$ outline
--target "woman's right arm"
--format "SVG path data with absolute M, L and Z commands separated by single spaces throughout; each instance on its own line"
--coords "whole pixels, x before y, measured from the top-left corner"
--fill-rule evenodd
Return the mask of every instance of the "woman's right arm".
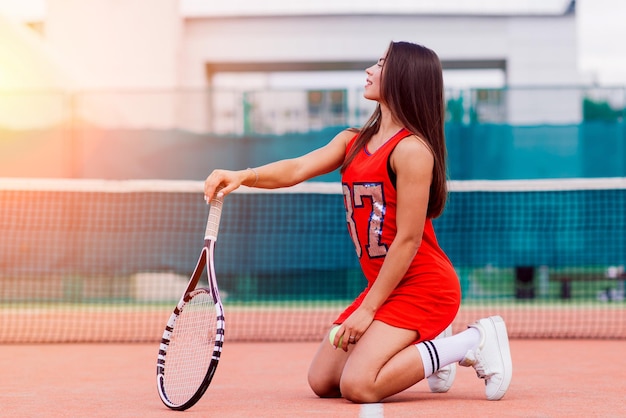
M 227 195 L 241 185 L 252 186 L 260 188 L 271 189 L 291 186 L 314 177 L 330 172 L 340 167 L 344 160 L 347 144 L 356 133 L 352 130 L 344 130 L 336 136 L 326 145 L 300 157 L 282 160 L 267 164 L 254 169 L 248 169 L 235 171 L 215 169 L 206 179 L 204 187 L 205 197 L 209 200 L 213 197 L 217 190 L 221 189 L 220 194 Z

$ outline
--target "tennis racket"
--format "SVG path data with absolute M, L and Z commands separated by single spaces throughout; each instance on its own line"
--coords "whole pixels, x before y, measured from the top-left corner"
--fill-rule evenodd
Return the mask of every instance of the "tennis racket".
M 160 398 L 167 407 L 176 410 L 186 410 L 198 402 L 209 386 L 216 370 L 220 358 L 224 337 L 224 312 L 218 290 L 214 266 L 214 249 L 217 238 L 223 202 L 222 198 L 215 197 L 211 200 L 203 247 L 198 261 L 187 287 L 170 317 L 163 333 L 157 360 L 157 385 Z M 206 267 L 209 288 L 195 288 Z

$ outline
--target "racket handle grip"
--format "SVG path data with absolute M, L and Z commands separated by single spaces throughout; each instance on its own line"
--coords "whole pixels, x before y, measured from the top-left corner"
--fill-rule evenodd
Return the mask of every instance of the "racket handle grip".
M 223 201 L 223 196 L 218 197 L 216 190 L 216 194 L 213 197 L 210 202 L 210 208 L 206 227 L 205 236 L 205 240 L 209 240 L 216 241 L 218 233 L 219 225 L 222 211 Z

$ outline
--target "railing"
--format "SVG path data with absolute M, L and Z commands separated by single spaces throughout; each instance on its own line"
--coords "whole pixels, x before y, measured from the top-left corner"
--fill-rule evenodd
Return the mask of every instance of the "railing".
M 331 126 L 359 126 L 368 118 L 376 104 L 363 98 L 361 89 L 305 90 L 275 90 L 243 91 L 181 89 L 177 90 L 133 91 L 39 92 L 0 92 L 0 129 L 17 130 L 36 130 L 82 123 L 106 129 L 178 129 L 192 132 L 225 135 L 283 134 L 293 132 L 311 132 Z M 586 120 L 622 121 L 626 113 L 626 88 L 591 88 L 542 87 L 538 88 L 470 89 L 446 91 L 447 117 L 448 122 L 467 124 L 490 123 L 517 125 L 574 124 Z

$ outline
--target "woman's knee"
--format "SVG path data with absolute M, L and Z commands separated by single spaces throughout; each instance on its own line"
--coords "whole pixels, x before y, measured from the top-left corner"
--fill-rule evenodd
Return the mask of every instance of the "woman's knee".
M 314 393 L 318 396 L 322 398 L 336 398 L 341 397 L 341 393 L 337 384 L 331 381 L 328 377 L 315 372 L 309 369 L 308 378 L 308 382 L 310 387 Z
M 369 382 L 362 376 L 343 376 L 340 383 L 340 392 L 345 399 L 355 403 L 375 403 L 381 400 L 375 389 L 373 382 Z

